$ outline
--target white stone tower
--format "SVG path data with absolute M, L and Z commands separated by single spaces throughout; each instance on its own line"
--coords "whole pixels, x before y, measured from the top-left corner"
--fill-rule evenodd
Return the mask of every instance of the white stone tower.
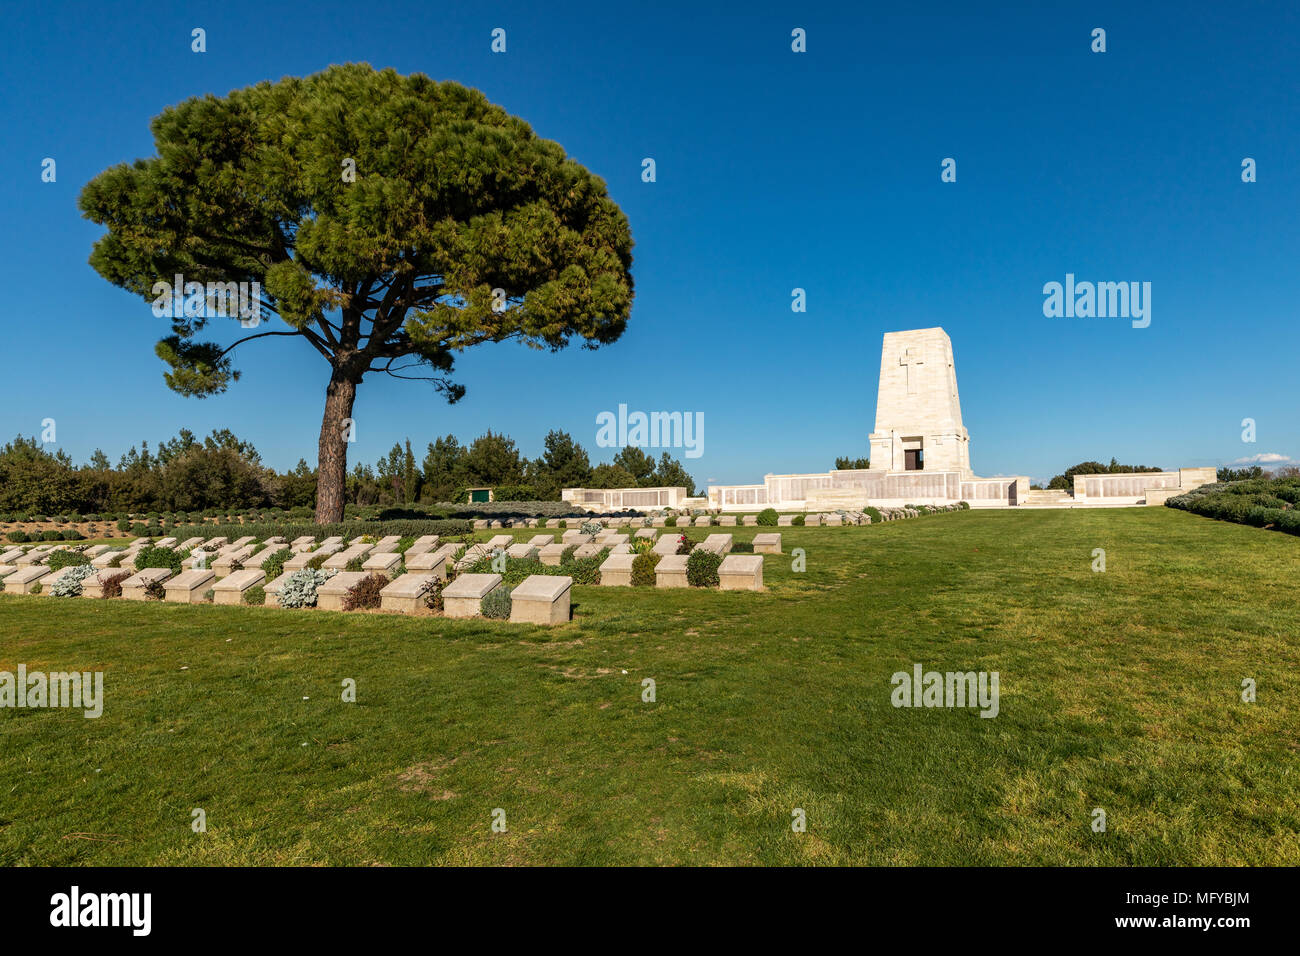
M 954 471 L 970 477 L 969 436 L 962 423 L 951 341 L 943 328 L 934 328 L 885 333 L 883 340 L 875 429 L 870 435 L 870 470 L 884 472 L 932 471 Z

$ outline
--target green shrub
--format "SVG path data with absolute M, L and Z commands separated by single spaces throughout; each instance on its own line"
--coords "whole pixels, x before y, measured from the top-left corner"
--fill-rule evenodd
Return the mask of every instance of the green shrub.
M 862 509 L 862 513 L 863 513 L 870 517 L 873 523 L 877 523 L 883 520 L 881 512 L 875 507 L 868 506 Z
M 47 530 L 40 532 L 40 539 L 43 541 L 57 541 L 62 540 L 62 533 L 55 530 Z
M 91 561 L 84 553 L 64 549 L 60 549 L 51 553 L 47 560 L 48 567 L 54 572 L 70 566 L 90 565 Z
M 243 603 L 252 606 L 261 606 L 265 605 L 267 595 L 263 585 L 256 585 L 246 590 L 243 594 Z
M 510 617 L 512 603 L 509 588 L 503 584 L 492 591 L 481 600 L 481 612 L 483 617 L 487 618 L 504 620 Z
M 636 555 L 633 561 L 631 575 L 631 585 L 654 587 L 656 582 L 655 568 L 661 555 L 648 551 Z
M 359 556 L 350 560 L 344 569 L 349 572 L 361 572 L 363 569 L 364 558 Z
M 165 599 L 165 590 L 164 583 L 160 581 L 154 581 L 145 585 L 143 590 L 147 600 L 153 600 L 160 601 Z
M 116 522 L 117 531 L 124 533 L 129 531 L 131 527 L 131 523 L 128 517 L 123 517 Z
M 312 557 L 306 564 L 306 569 L 315 570 L 321 570 L 323 563 L 330 555 L 323 553 L 319 553 Z
M 800 527 L 805 526 L 806 520 L 806 516 L 803 514 L 796 514 L 792 520 L 792 526 L 798 526 Z
M 599 554 L 591 557 L 570 560 L 551 570 L 572 577 L 575 584 L 590 585 L 597 585 L 600 581 L 600 574 L 599 569 L 609 553 L 603 549 Z
M 28 533 L 20 530 L 7 532 L 7 537 L 10 542 L 17 543 L 27 543 L 30 539 Z
M 184 555 L 179 550 L 163 547 L 149 546 L 142 549 L 136 557 L 135 562 L 135 567 L 137 571 L 149 568 L 170 568 L 174 575 L 181 573 Z
M 718 569 L 722 561 L 722 555 L 700 549 L 695 549 L 690 552 L 687 563 L 687 583 L 694 587 L 715 587 L 719 585 Z
M 84 540 L 84 535 L 76 529 L 67 529 L 62 532 L 61 535 L 62 540 L 67 540 L 71 541 L 80 540 Z
M 683 534 L 678 536 L 679 538 L 676 554 L 681 555 L 690 554 L 695 547 L 697 542 L 692 540 Z
M 677 527 L 677 516 L 670 516 L 665 519 L 665 527 Z
M 733 542 L 730 553 L 754 553 L 754 547 L 752 542 Z
M 88 564 L 78 567 L 64 575 L 60 580 L 52 585 L 50 593 L 54 597 L 76 597 L 81 595 L 84 579 L 95 573 L 95 569 Z
M 757 525 L 767 527 L 776 526 L 778 523 L 779 515 L 775 509 L 770 507 L 764 509 L 757 514 Z
M 273 581 L 284 572 L 284 563 L 292 557 L 293 553 L 288 547 L 281 547 L 262 563 L 262 568 L 268 582 Z

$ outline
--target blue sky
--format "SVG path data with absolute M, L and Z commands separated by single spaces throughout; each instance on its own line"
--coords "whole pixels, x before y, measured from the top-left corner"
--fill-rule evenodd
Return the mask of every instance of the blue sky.
M 315 455 L 327 368 L 304 342 L 275 338 L 251 343 L 237 359 L 244 378 L 222 396 L 196 401 L 169 392 L 152 349 L 167 322 L 95 274 L 85 261 L 101 228 L 79 218 L 75 199 L 84 183 L 110 165 L 153 154 L 149 119 L 180 100 L 356 60 L 476 86 L 603 178 L 633 226 L 637 296 L 627 334 L 610 348 L 544 354 L 511 345 L 478 347 L 457 362 L 467 398 L 450 407 L 422 384 L 370 377 L 360 387 L 353 460 L 375 461 L 397 440 L 504 431 L 535 456 L 548 428 L 567 429 L 598 458 L 596 415 L 619 407 L 704 413 L 704 456 L 687 464 L 698 482 L 759 482 L 764 473 L 827 470 L 837 455 L 867 455 L 883 332 L 940 325 L 951 335 L 975 473 L 1047 477 L 1080 460 L 1097 458 L 1174 467 L 1300 455 L 1293 357 L 1300 286 L 1300 136 L 1294 118 L 1300 14 L 1293 3 L 1064 3 L 904 5 L 753 3 L 734 15 L 693 5 L 324 3 L 225 2 L 206 4 L 7 4 L 0 38 L 2 249 L 8 275 L 0 372 L 0 435 L 37 434 L 45 417 L 57 420 L 58 443 L 79 461 L 100 446 L 114 459 L 132 443 L 228 426 L 280 468 Z M 1044 318 L 1042 286 L 1070 274 L 1093 281 L 1150 281 L 1151 326 L 1135 330 L 1126 319 Z M 207 53 L 190 53 L 191 28 L 207 30 Z M 808 313 L 791 313 L 792 288 L 807 289 Z M 489 51 L 492 28 L 507 29 L 507 53 Z M 1107 53 L 1090 52 L 1092 28 L 1107 30 Z M 944 157 L 957 159 L 957 183 L 939 181 Z M 1256 159 L 1258 182 L 1241 182 L 1242 158 Z M 656 159 L 657 183 L 641 182 L 642 158 Z M 790 51 L 793 28 L 807 30 L 807 53 Z M 43 158 L 57 160 L 57 182 L 41 182 Z M 1241 420 L 1256 419 L 1257 443 L 1243 443 Z

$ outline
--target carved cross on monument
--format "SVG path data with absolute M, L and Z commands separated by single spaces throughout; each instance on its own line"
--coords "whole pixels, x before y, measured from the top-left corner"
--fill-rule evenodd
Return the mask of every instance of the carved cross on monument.
M 924 359 L 920 349 L 914 348 L 906 348 L 898 363 L 906 368 L 907 384 L 907 394 L 915 394 L 917 390 L 919 369 L 914 370 L 914 366 L 924 365 Z

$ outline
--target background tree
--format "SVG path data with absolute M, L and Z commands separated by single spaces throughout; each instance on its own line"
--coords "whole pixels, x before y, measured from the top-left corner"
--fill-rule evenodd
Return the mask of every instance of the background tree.
M 582 446 L 574 440 L 569 433 L 559 430 L 552 430 L 545 437 L 543 454 L 534 464 L 530 481 L 539 493 L 548 498 L 558 500 L 562 489 L 568 487 L 586 487 L 591 478 L 592 470 L 588 454 Z
M 653 477 L 653 485 L 660 487 L 685 487 L 687 496 L 691 497 L 695 496 L 695 481 L 686 471 L 681 463 L 664 452 L 661 457 Z
M 1049 483 L 1048 488 L 1058 490 L 1069 490 L 1073 488 L 1073 479 L 1076 474 L 1110 474 L 1133 473 L 1150 473 L 1163 471 L 1159 466 L 1125 465 L 1112 458 L 1110 464 L 1104 464 L 1094 461 L 1083 462 L 1066 469 L 1064 473 L 1053 477 Z
M 536 348 L 560 349 L 576 335 L 590 348 L 616 340 L 624 330 L 633 298 L 629 223 L 600 180 L 478 92 L 453 83 L 350 63 L 307 76 L 186 101 L 156 116 L 151 126 L 158 155 L 108 169 L 86 185 L 79 200 L 84 216 L 109 229 L 96 243 L 89 262 L 104 278 L 152 303 L 156 281 L 261 282 L 262 317 L 283 322 L 225 345 L 198 339 L 211 317 L 195 314 L 171 320 L 171 333 L 157 344 L 169 388 L 199 398 L 222 392 L 238 377 L 229 353 L 240 344 L 270 335 L 301 338 L 329 363 L 329 378 L 318 446 L 317 522 L 341 520 L 345 493 L 347 433 L 358 385 L 369 371 L 428 381 L 451 402 L 465 391 L 450 379 L 455 353 L 479 343 L 518 340 Z
M 427 453 L 423 463 L 423 484 L 426 499 L 434 501 L 451 501 L 457 489 L 466 484 L 465 465 L 466 450 L 452 434 L 428 444 Z
M 655 470 L 655 459 L 637 446 L 628 445 L 614 456 L 613 462 L 615 466 L 623 469 L 634 477 L 632 486 L 649 486 L 653 484 L 653 477 Z
M 495 434 L 490 430 L 472 442 L 465 456 L 464 464 L 466 481 L 472 486 L 492 487 L 503 484 L 521 484 L 524 477 L 524 465 L 514 440 L 504 435 Z
M 855 458 L 847 457 L 837 457 L 835 461 L 835 470 L 863 470 L 869 468 L 869 458 Z

